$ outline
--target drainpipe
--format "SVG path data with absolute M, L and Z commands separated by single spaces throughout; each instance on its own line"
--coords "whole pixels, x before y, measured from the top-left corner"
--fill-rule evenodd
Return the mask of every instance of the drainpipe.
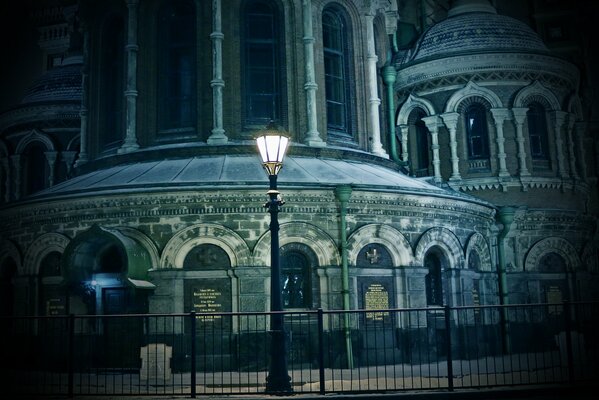
M 351 310 L 349 292 L 349 273 L 347 251 L 347 229 L 346 224 L 347 204 L 352 192 L 351 186 L 347 185 L 340 185 L 335 188 L 335 195 L 340 204 L 339 206 L 340 214 L 340 239 L 342 266 L 342 290 L 343 310 Z M 353 356 L 351 338 L 351 334 L 350 317 L 349 313 L 344 313 L 343 325 L 348 368 L 353 368 Z
M 504 226 L 498 237 L 498 272 L 499 294 L 499 300 L 501 305 L 508 305 L 508 295 L 506 271 L 505 239 L 509 232 L 513 221 L 516 210 L 512 207 L 505 206 L 500 208 L 497 217 L 498 221 Z M 511 347 L 509 333 L 508 313 L 506 309 L 502 307 L 501 320 L 503 351 L 507 355 L 509 352 Z
M 402 163 L 397 153 L 395 119 L 394 92 L 394 84 L 396 80 L 397 72 L 390 62 L 382 70 L 382 74 L 383 82 L 387 88 L 386 93 L 388 109 L 388 115 L 389 137 L 390 141 L 389 142 L 390 151 L 392 160 L 398 163 Z

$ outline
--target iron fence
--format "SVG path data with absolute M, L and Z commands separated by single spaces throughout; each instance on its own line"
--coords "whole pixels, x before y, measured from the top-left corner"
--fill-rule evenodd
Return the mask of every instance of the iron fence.
M 495 306 L 445 307 L 406 309 L 283 312 L 287 337 L 287 362 L 293 393 L 336 393 L 468 388 L 558 383 L 574 384 L 599 379 L 598 302 Z M 271 313 L 220 313 L 192 314 L 145 314 L 127 315 L 24 317 L 2 318 L 2 377 L 8 378 L 5 391 L 23 394 L 63 395 L 126 395 L 145 394 L 186 395 L 264 393 L 269 361 L 269 322 Z

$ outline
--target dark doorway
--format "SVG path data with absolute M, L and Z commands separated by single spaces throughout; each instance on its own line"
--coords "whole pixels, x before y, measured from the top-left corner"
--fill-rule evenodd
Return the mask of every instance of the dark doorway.
M 106 288 L 102 289 L 102 296 L 103 314 L 106 316 L 102 318 L 103 326 L 103 336 L 102 334 L 104 367 L 111 368 L 120 367 L 118 368 L 134 369 L 139 368 L 139 351 L 141 344 L 142 325 L 139 317 L 121 315 L 127 313 L 129 304 L 130 292 L 129 288 L 117 287 L 119 288 Z

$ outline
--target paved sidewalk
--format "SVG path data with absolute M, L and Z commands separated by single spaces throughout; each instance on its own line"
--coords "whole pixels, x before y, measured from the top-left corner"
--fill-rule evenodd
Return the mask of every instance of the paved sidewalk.
M 314 394 L 264 395 L 260 394 L 238 395 L 198 395 L 196 399 L 223 400 L 274 400 L 284 398 L 291 400 L 365 400 L 372 399 L 393 400 L 397 399 L 402 400 L 517 400 L 587 400 L 596 399 L 599 392 L 599 384 L 584 386 L 549 386 L 484 389 L 458 390 L 451 392 L 445 390 L 441 391 L 413 391 L 386 393 L 340 394 L 327 394 L 323 396 Z M 190 395 L 156 395 L 130 396 L 126 395 L 118 396 L 96 396 L 82 395 L 71 398 L 75 400 L 177 400 L 190 399 Z M 63 396 L 39 396 L 35 399 L 58 400 L 67 400 L 70 398 Z

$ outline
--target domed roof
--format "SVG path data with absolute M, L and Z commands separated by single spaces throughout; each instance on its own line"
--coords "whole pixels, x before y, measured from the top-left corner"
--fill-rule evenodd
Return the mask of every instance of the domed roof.
M 65 60 L 63 65 L 53 68 L 37 79 L 26 91 L 21 103 L 22 105 L 41 102 L 47 103 L 50 102 L 57 102 L 68 101 L 77 102 L 81 101 L 82 91 L 81 57 L 73 57 Z
M 548 49 L 535 32 L 523 22 L 510 17 L 497 14 L 495 10 L 488 2 L 472 1 L 457 1 L 448 13 L 448 18 L 430 27 L 421 37 L 411 55 L 406 61 L 413 61 L 428 58 L 439 58 L 457 54 L 503 51 L 516 52 L 526 51 L 548 53 Z

